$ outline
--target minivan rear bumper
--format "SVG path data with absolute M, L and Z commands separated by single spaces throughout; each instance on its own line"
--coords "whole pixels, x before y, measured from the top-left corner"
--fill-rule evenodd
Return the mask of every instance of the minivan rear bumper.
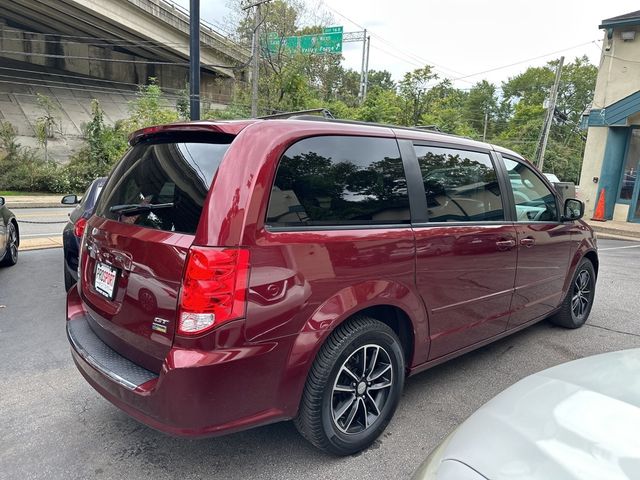
M 220 435 L 292 418 L 278 407 L 280 379 L 274 377 L 274 373 L 283 371 L 292 344 L 287 340 L 276 343 L 247 345 L 231 349 L 220 349 L 210 352 L 172 348 L 166 358 L 159 374 L 147 370 L 128 360 L 103 342 L 92 330 L 77 289 L 72 287 L 67 298 L 67 331 L 73 359 L 80 372 L 95 390 L 116 406 L 140 422 L 168 434 L 189 437 L 202 437 Z

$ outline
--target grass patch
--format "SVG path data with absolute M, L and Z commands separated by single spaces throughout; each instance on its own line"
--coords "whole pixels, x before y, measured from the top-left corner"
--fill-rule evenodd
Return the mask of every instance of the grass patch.
M 17 191 L 7 190 L 9 191 L 0 190 L 0 196 L 10 197 L 11 196 L 60 196 L 61 194 L 52 193 L 36 192 L 31 192 Z

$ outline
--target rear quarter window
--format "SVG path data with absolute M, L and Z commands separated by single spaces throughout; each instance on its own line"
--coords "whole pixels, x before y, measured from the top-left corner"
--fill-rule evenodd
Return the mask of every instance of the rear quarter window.
M 103 190 L 96 208 L 96 214 L 101 217 L 143 227 L 180 233 L 195 234 L 200 218 L 204 202 L 213 178 L 232 139 L 228 136 L 190 136 L 184 137 L 174 137 L 140 143 L 131 149 L 115 168 Z M 117 212 L 111 211 L 112 207 L 123 205 L 157 205 L 171 203 L 171 207 L 141 213 L 134 215 L 123 215 Z
M 290 147 L 281 158 L 271 193 L 266 224 L 273 226 L 324 226 L 405 224 L 411 222 L 406 178 L 396 139 L 364 137 L 323 136 L 304 139 Z

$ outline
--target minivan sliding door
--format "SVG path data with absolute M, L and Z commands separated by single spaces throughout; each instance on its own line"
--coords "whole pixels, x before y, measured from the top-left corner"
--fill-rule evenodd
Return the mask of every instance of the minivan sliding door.
M 475 151 L 443 146 L 415 144 L 414 149 L 422 178 L 427 222 L 414 223 L 417 257 L 416 282 L 429 314 L 430 359 L 437 358 L 504 332 L 508 322 L 516 269 L 516 233 L 513 224 L 506 220 L 505 213 L 507 209 L 499 179 L 489 151 Z

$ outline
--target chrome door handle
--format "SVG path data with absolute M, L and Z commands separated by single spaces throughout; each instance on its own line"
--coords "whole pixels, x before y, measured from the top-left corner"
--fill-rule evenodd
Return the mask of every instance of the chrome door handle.
M 509 240 L 498 241 L 497 240 L 496 245 L 500 251 L 508 250 L 514 247 L 515 247 L 516 243 L 515 240 L 511 239 Z
M 524 238 L 520 240 L 520 245 L 524 246 L 528 248 L 532 247 L 535 243 L 535 239 L 531 238 Z

